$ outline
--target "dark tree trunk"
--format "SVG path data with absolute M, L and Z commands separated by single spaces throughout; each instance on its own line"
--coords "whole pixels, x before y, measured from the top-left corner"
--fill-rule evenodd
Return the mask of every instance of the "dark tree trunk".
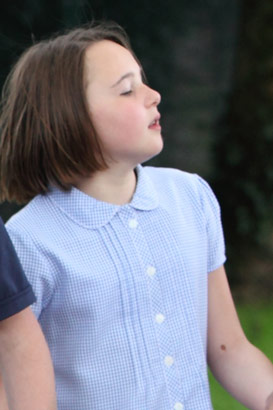
M 262 269 L 268 273 L 268 282 L 272 283 L 273 265 L 273 124 L 273 5 L 272 0 L 242 0 L 241 19 L 235 63 L 233 82 L 233 89 L 230 95 L 227 113 L 219 125 L 220 137 L 216 144 L 214 153 L 216 168 L 215 173 L 214 188 L 221 203 L 226 236 L 229 247 L 232 263 L 251 262 L 251 266 L 245 265 L 245 271 L 255 264 L 257 273 Z M 236 271 L 236 277 L 240 274 L 241 278 L 245 277 L 245 273 Z

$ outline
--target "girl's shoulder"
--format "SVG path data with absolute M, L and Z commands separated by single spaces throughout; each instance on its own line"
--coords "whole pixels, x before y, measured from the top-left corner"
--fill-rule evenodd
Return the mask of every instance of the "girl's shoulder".
M 159 184 L 162 189 L 167 188 L 178 189 L 183 191 L 186 190 L 186 191 L 191 190 L 197 193 L 203 185 L 207 185 L 206 181 L 203 180 L 199 175 L 181 170 L 173 168 L 158 167 L 144 166 L 145 171 L 149 176 L 154 184 Z
M 14 230 L 15 231 L 27 234 L 31 231 L 41 231 L 44 227 L 47 220 L 49 216 L 49 211 L 50 207 L 48 203 L 47 195 L 36 195 L 30 202 L 26 204 L 17 212 L 10 217 L 6 224 L 6 227 L 9 232 Z
M 161 197 L 169 197 L 170 201 L 174 197 L 192 204 L 198 204 L 204 207 L 210 206 L 208 207 L 218 208 L 219 205 L 214 193 L 207 181 L 197 174 L 184 171 L 172 168 L 156 167 L 147 166 L 143 168 L 149 176 Z

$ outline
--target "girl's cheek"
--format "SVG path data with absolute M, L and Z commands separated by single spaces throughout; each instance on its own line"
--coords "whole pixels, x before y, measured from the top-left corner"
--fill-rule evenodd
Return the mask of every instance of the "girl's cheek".
M 136 107 L 133 105 L 129 105 L 123 110 L 121 115 L 129 120 L 134 121 L 141 121 L 145 119 L 145 110 L 142 109 L 142 107 Z

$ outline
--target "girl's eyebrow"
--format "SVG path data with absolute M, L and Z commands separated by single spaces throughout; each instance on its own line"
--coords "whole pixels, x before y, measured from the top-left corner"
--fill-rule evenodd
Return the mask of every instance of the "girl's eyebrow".
M 111 86 L 111 88 L 113 88 L 120 84 L 124 79 L 129 78 L 133 78 L 135 77 L 135 73 L 133 72 L 129 72 L 125 74 L 120 77 L 118 81 Z M 139 68 L 139 70 L 141 78 L 143 78 L 143 72 L 142 68 Z
M 120 77 L 118 81 L 111 86 L 111 88 L 113 88 L 120 84 L 124 79 L 133 77 L 136 75 L 132 72 L 129 72 L 125 74 Z

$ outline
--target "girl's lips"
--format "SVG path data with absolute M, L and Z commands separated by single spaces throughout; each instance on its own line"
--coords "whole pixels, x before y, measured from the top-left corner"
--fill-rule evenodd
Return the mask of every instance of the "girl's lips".
M 151 129 L 161 129 L 160 122 L 160 115 L 158 115 L 149 126 L 148 128 Z
M 150 129 L 157 130 L 161 130 L 161 126 L 159 122 L 159 120 L 157 120 L 153 122 L 148 128 Z

